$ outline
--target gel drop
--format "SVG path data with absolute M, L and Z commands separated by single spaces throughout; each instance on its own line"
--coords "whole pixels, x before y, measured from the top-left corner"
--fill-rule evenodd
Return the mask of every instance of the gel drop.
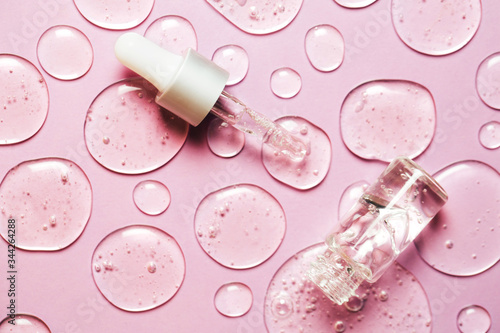
M 171 197 L 170 192 L 166 186 L 162 183 L 158 181 L 152 180 L 145 180 L 137 184 L 133 191 L 133 199 L 136 206 L 144 213 L 150 215 L 158 215 L 164 212 L 169 206 L 171 201 Z
M 484 333 L 488 332 L 491 326 L 491 317 L 488 311 L 484 308 L 478 305 L 471 305 L 462 309 L 459 313 L 457 317 L 457 326 L 461 333 Z
M 336 3 L 344 7 L 349 8 L 361 8 L 366 7 L 378 0 L 335 0 Z
M 207 132 L 207 141 L 210 149 L 216 156 L 227 158 L 236 156 L 243 148 L 245 144 L 245 137 L 244 133 L 229 125 L 219 118 L 213 118 L 210 123 Z
M 300 75 L 296 71 L 292 69 L 287 67 L 283 67 L 276 70 L 271 74 L 270 83 L 271 89 L 274 94 L 279 97 L 287 99 L 293 97 L 297 95 L 301 89 L 302 85 L 302 80 Z
M 490 149 L 496 149 L 500 147 L 500 122 L 492 121 L 485 124 L 480 128 L 479 133 L 479 141 L 485 148 Z
M 99 290 L 108 301 L 117 307 L 126 311 L 137 312 L 155 308 L 167 302 L 177 293 L 184 279 L 185 273 L 185 262 L 183 252 L 174 238 L 160 229 L 143 225 L 132 225 L 114 231 L 105 237 L 97 246 L 92 257 L 91 269 L 94 280 Z
M 319 25 L 312 28 L 307 32 L 305 39 L 305 46 L 306 54 L 311 64 L 319 71 L 328 72 L 335 70 L 340 66 L 344 59 L 345 47 L 344 39 L 339 31 L 331 25 L 323 24 L 324 25 Z
M 47 116 L 49 104 L 49 96 L 47 87 L 44 79 L 36 67 L 29 61 L 19 56 L 8 54 L 0 54 L 0 85 L 2 88 L 0 91 L 0 145 L 12 144 L 24 141 L 36 134 L 40 129 L 44 123 Z
M 239 317 L 247 313 L 251 308 L 253 301 L 253 295 L 251 289 L 245 284 L 238 282 L 232 282 L 222 285 L 216 292 L 214 299 L 214 303 L 217 310 L 220 313 L 228 317 Z
M 49 327 L 40 319 L 32 315 L 26 314 L 15 314 L 15 327 L 9 322 L 13 319 L 9 317 L 4 318 L 0 324 L 0 333 L 22 332 L 23 333 L 51 333 Z
M 248 71 L 249 65 L 249 60 L 248 55 L 245 49 L 240 46 L 236 45 L 227 45 L 219 48 L 215 51 L 213 56 L 212 61 L 219 66 L 229 72 L 229 78 L 226 85 L 233 85 L 238 83 L 242 81 L 246 75 Z
M 482 61 L 478 68 L 476 75 L 476 88 L 479 96 L 486 105 L 495 109 L 500 109 L 500 52 L 491 55 Z
M 236 269 L 243 269 L 257 266 L 272 256 L 282 242 L 285 233 L 286 223 L 284 212 L 280 204 L 273 196 L 263 189 L 255 185 L 247 184 L 239 184 L 224 188 L 209 194 L 201 201 L 196 211 L 194 225 L 197 240 L 204 251 L 213 259 L 223 266 Z
M 173 15 L 167 15 L 156 20 L 149 26 L 145 32 L 144 37 L 152 41 L 163 48 L 173 53 L 181 55 L 186 49 L 191 48 L 195 50 L 197 49 L 197 38 L 196 33 L 191 23 L 184 17 Z

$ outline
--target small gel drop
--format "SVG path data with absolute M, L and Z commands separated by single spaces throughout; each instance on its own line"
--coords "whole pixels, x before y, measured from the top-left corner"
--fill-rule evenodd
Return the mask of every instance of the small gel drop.
M 219 48 L 215 51 L 212 60 L 215 64 L 228 71 L 230 75 L 226 85 L 233 85 L 238 83 L 242 81 L 246 75 L 248 71 L 249 65 L 249 59 L 246 50 L 241 47 L 237 45 L 227 45 Z
M 245 284 L 237 282 L 233 282 L 222 285 L 217 291 L 214 298 L 214 303 L 217 310 L 222 314 L 228 317 L 240 317 L 249 311 L 253 302 L 253 295 L 251 289 Z
M 344 58 L 345 46 L 343 38 L 340 32 L 335 28 L 333 26 L 324 24 L 325 25 L 319 25 L 312 28 L 307 32 L 305 39 L 305 48 L 307 57 L 313 66 L 319 71 L 328 72 L 335 70 L 340 66 Z
M 196 33 L 191 23 L 184 17 L 173 15 L 168 15 L 155 20 L 145 31 L 144 37 L 152 41 L 163 48 L 175 54 L 182 55 L 185 50 L 189 48 L 196 50 L 197 48 L 197 38 Z
M 378 0 L 335 0 L 336 3 L 344 7 L 349 8 L 361 8 L 366 7 Z
M 500 109 L 500 52 L 491 55 L 482 61 L 478 68 L 476 75 L 476 88 L 480 98 L 487 105 L 495 109 Z
M 481 306 L 475 305 L 470 305 L 470 306 L 463 308 L 459 313 L 457 317 L 457 325 L 460 332 L 465 333 L 484 333 L 488 332 L 491 326 L 491 317 L 487 310 Z
M 145 180 L 137 184 L 133 191 L 133 199 L 136 206 L 144 213 L 150 215 L 158 215 L 162 213 L 167 209 L 170 204 L 171 200 L 171 196 L 169 191 L 167 187 L 162 183 L 158 181 L 152 180 Z
M 243 148 L 245 144 L 245 137 L 244 132 L 240 131 L 234 127 L 229 125 L 219 118 L 214 118 L 210 123 L 207 132 L 207 141 L 210 149 L 216 156 L 228 158 L 236 156 Z
M 26 314 L 15 314 L 14 322 L 16 323 L 14 327 L 11 322 L 12 318 L 9 316 L 3 319 L 0 323 L 0 333 L 10 333 L 14 332 L 31 333 L 49 333 L 51 332 L 48 326 L 40 319 L 32 315 Z
M 302 81 L 300 75 L 294 70 L 287 67 L 276 69 L 272 74 L 270 81 L 271 89 L 276 96 L 287 99 L 287 98 L 291 98 L 297 95 L 301 89 L 302 85 Z
M 490 149 L 496 149 L 500 147 L 500 122 L 492 121 L 485 124 L 480 128 L 479 133 L 479 141 L 485 148 Z

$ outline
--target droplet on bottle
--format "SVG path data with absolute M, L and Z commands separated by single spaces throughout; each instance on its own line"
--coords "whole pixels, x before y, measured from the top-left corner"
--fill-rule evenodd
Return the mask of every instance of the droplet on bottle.
M 343 60 L 345 47 L 344 40 L 340 32 L 335 28 L 333 26 L 324 24 L 325 25 L 319 25 L 312 28 L 307 32 L 305 39 L 305 48 L 307 56 L 312 65 L 319 71 L 328 72 L 335 70 L 340 66 Z
M 479 133 L 479 141 L 485 148 L 490 149 L 496 149 L 500 147 L 500 122 L 495 121 L 491 121 L 481 126 Z
M 216 292 L 214 299 L 214 303 L 217 310 L 222 314 L 228 317 L 240 317 L 249 311 L 253 302 L 253 295 L 251 289 L 245 284 L 237 282 L 233 282 L 222 285 Z
M 197 38 L 196 33 L 191 23 L 184 17 L 173 15 L 167 15 L 169 16 L 164 16 L 154 21 L 145 31 L 144 37 L 152 41 L 166 50 L 175 54 L 181 55 L 189 48 L 196 50 L 197 48 Z
M 376 1 L 377 0 L 335 0 L 336 3 L 344 7 L 349 8 L 361 8 L 366 7 L 370 5 Z
M 15 313 L 15 326 L 10 322 L 12 319 L 9 315 L 0 322 L 0 332 L 22 332 L 31 333 L 29 332 L 38 333 L 49 333 L 51 332 L 48 326 L 40 319 L 32 315 L 26 314 L 19 314 Z
M 300 75 L 296 71 L 292 69 L 287 67 L 283 67 L 276 70 L 272 73 L 270 83 L 271 89 L 276 96 L 283 98 L 291 98 L 297 95 L 301 89 L 302 85 L 302 81 Z
M 136 185 L 133 191 L 133 199 L 136 206 L 144 213 L 150 215 L 158 215 L 164 212 L 169 206 L 171 201 L 171 197 L 170 192 L 166 186 L 162 183 L 158 181 L 152 180 L 146 180 L 142 181 Z
M 292 298 L 289 296 L 287 292 L 282 291 L 281 293 L 274 297 L 274 298 L 271 303 L 271 310 L 274 316 L 278 318 L 286 318 L 290 316 L 294 311 L 294 307 Z
M 465 333 L 488 332 L 491 326 L 491 317 L 489 313 L 486 309 L 481 306 L 477 305 L 471 305 L 462 309 L 459 313 L 457 317 L 457 325 L 460 332 Z
M 236 156 L 243 148 L 245 144 L 245 134 L 234 127 L 229 125 L 219 118 L 214 118 L 210 123 L 207 132 L 207 141 L 210 149 L 216 156 L 228 158 Z
M 500 109 L 500 80 L 498 79 L 500 76 L 500 52 L 491 55 L 482 61 L 478 68 L 476 76 L 476 88 L 479 96 L 486 105 L 495 109 Z
M 358 312 L 363 308 L 364 304 L 364 300 L 360 297 L 356 295 L 352 296 L 351 296 L 348 301 L 344 303 L 344 305 L 346 308 L 348 310 L 352 312 Z
M 49 74 L 57 79 L 66 80 L 71 80 L 79 78 L 86 74 L 91 68 L 93 61 L 93 49 L 88 37 L 75 27 L 61 25 L 52 27 L 45 31 L 39 39 L 37 47 L 37 53 L 38 59 L 43 69 Z
M 212 61 L 219 66 L 228 71 L 230 75 L 226 85 L 233 85 L 238 83 L 242 81 L 247 74 L 249 66 L 249 60 L 248 55 L 245 49 L 240 46 L 236 45 L 227 45 L 219 48 L 215 51 L 213 56 Z
M 458 50 L 465 46 L 474 36 L 481 22 L 481 0 L 459 1 L 419 1 L 393 0 L 391 9 L 394 26 L 399 37 L 406 45 L 419 52 L 431 55 L 444 55 L 449 54 Z M 400 17 L 404 17 L 403 21 Z
M 363 194 L 368 187 L 369 183 L 363 180 L 352 184 L 347 187 L 342 194 L 339 202 L 338 213 L 339 219 L 347 213 L 356 203 Z
M 154 0 L 127 0 L 126 4 L 120 1 L 108 0 L 97 1 L 91 0 L 74 0 L 75 5 L 84 18 L 96 26 L 107 29 L 116 30 L 121 30 L 133 28 L 143 22 L 149 15 L 152 10 L 154 4 Z
M 335 332 L 340 333 L 341 333 L 345 332 L 346 326 L 344 322 L 339 320 L 334 323 L 334 326 Z

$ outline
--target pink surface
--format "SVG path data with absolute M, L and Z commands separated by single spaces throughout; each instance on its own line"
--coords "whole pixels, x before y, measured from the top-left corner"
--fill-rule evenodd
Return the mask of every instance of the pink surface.
M 37 315 L 55 332 L 264 332 L 264 299 L 270 281 L 280 266 L 294 254 L 322 240 L 337 220 L 337 205 L 346 186 L 362 179 L 371 182 L 385 167 L 386 163 L 364 160 L 352 154 L 342 142 L 339 127 L 339 113 L 344 98 L 355 87 L 368 81 L 383 79 L 409 80 L 425 86 L 434 96 L 437 117 L 436 132 L 429 148 L 415 160 L 431 173 L 462 160 L 478 160 L 500 170 L 500 151 L 483 148 L 477 138 L 482 125 L 493 120 L 500 121 L 500 113 L 484 104 L 478 96 L 475 85 L 476 69 L 484 59 L 500 50 L 498 43 L 498 19 L 500 3 L 494 0 L 482 0 L 482 20 L 474 37 L 463 49 L 446 56 L 434 57 L 415 52 L 400 40 L 392 25 L 389 0 L 380 0 L 365 8 L 354 10 L 342 7 L 332 0 L 304 1 L 296 18 L 284 29 L 273 34 L 258 36 L 245 33 L 226 20 L 207 1 L 157 1 L 151 13 L 142 24 L 132 30 L 141 34 L 158 18 L 167 15 L 179 15 L 191 21 L 197 35 L 199 52 L 209 58 L 222 45 L 236 44 L 244 48 L 249 56 L 250 67 L 244 81 L 227 89 L 254 109 L 273 118 L 285 115 L 301 116 L 320 126 L 331 138 L 333 157 L 329 172 L 323 183 L 308 191 L 296 190 L 273 179 L 266 171 L 260 160 L 260 146 L 253 138 L 247 137 L 246 147 L 235 158 L 225 159 L 215 156 L 207 146 L 205 133 L 208 122 L 190 129 L 186 143 L 175 157 L 161 168 L 142 175 L 123 175 L 108 170 L 95 161 L 86 149 L 83 128 L 88 108 L 97 95 L 110 84 L 133 75 L 114 58 L 113 43 L 122 32 L 102 29 L 89 23 L 69 0 L 3 1 L 0 12 L 0 53 L 12 53 L 28 59 L 41 71 L 49 90 L 50 104 L 48 116 L 41 130 L 31 139 L 18 144 L 0 147 L 0 177 L 20 162 L 45 157 L 60 157 L 72 160 L 85 171 L 93 187 L 93 206 L 90 221 L 76 242 L 64 250 L 53 252 L 37 252 L 17 251 L 17 296 L 18 312 Z M 177 240 L 186 258 L 186 277 L 177 294 L 165 304 L 149 311 L 132 313 L 121 310 L 109 303 L 95 286 L 91 271 L 92 254 L 98 243 L 113 230 L 132 224 L 143 224 L 159 227 Z M 236 183 L 253 183 L 265 189 L 281 203 L 288 219 L 284 241 L 274 255 L 257 267 L 245 270 L 234 270 L 223 267 L 203 252 L 196 239 L 193 220 L 196 207 L 207 193 Z M 493 296 L 492 291 L 497 284 L 500 268 L 498 263 L 481 274 L 470 277 L 453 277 L 433 269 L 420 258 L 413 245 L 398 259 L 418 280 L 427 294 L 432 314 L 432 332 L 457 332 L 457 315 L 466 305 L 477 304 L 488 310 L 492 317 L 491 332 L 500 332 L 500 298 Z M 72 25 L 87 35 L 94 49 L 94 61 L 89 73 L 74 81 L 60 81 L 43 72 L 36 58 L 36 47 L 39 37 L 49 27 L 61 24 Z M 308 30 L 320 24 L 330 24 L 342 33 L 346 46 L 345 62 L 336 70 L 325 74 L 313 68 L 305 54 L 304 39 Z M 252 289 L 254 300 L 252 308 L 241 318 L 227 318 L 214 308 L 214 295 L 221 285 L 234 281 L 243 282 Z M 133 203 L 132 192 L 138 182 L 147 179 L 160 180 L 171 190 L 172 202 L 166 212 L 158 216 L 148 216 L 140 212 Z M 293 98 L 283 99 L 274 95 L 270 88 L 270 73 L 281 67 L 294 68 L 302 78 L 302 90 Z M 0 282 L 0 304 L 8 304 L 7 280 Z M 4 254 L 0 270 L 7 271 L 7 245 L 4 241 L 0 247 Z

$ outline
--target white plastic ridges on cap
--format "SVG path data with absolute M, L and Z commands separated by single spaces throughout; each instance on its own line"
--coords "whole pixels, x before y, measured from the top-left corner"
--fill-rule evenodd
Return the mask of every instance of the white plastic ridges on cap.
M 223 90 L 229 77 L 229 73 L 190 48 L 184 57 L 173 54 L 135 33 L 127 33 L 119 38 L 115 46 L 115 52 L 117 57 L 123 64 L 149 81 L 159 89 L 156 99 L 157 103 L 187 121 L 195 127 L 204 119 L 216 102 Z

